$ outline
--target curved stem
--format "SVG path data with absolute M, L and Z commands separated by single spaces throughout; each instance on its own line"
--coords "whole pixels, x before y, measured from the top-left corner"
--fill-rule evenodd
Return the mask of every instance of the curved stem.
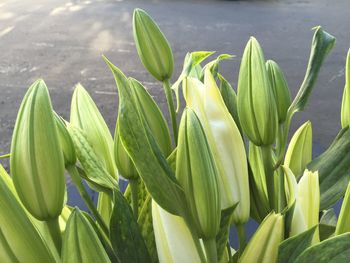
M 59 225 L 59 221 L 58 216 L 57 218 L 47 221 L 46 222 L 49 231 L 56 248 L 59 254 L 61 253 L 62 241 L 61 231 Z
M 109 231 L 107 226 L 99 213 L 85 188 L 85 187 L 82 182 L 82 180 L 79 174 L 79 173 L 74 165 L 67 167 L 67 170 L 71 176 L 72 180 L 76 187 L 80 195 L 84 201 L 86 205 L 90 211 L 94 216 L 99 225 L 106 236 L 109 236 Z
M 217 254 L 216 239 L 214 238 L 210 238 L 212 239 L 203 239 L 203 241 L 206 253 L 207 258 L 207 262 L 210 263 L 217 263 Z
M 163 88 L 165 93 L 168 106 L 168 110 L 171 118 L 172 128 L 173 129 L 174 141 L 175 145 L 177 145 L 178 131 L 176 115 L 176 113 L 175 109 L 172 95 L 169 80 L 167 79 L 163 81 Z
M 139 184 L 138 180 L 140 179 L 136 178 L 138 179 L 130 179 L 129 181 L 131 193 L 131 197 L 132 207 L 136 221 L 138 218 L 138 182 Z

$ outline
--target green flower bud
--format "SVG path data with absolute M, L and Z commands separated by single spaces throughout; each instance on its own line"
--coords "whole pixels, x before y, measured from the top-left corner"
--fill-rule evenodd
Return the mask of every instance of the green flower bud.
M 176 176 L 185 193 L 189 208 L 191 219 L 194 223 L 195 230 L 201 238 L 207 239 L 214 238 L 219 230 L 220 220 L 220 193 L 218 187 L 218 171 L 201 123 L 195 113 L 190 109 L 186 109 L 181 120 L 179 132 L 179 138 L 177 151 L 176 168 Z
M 344 233 L 350 232 L 350 183 L 349 183 L 344 197 L 340 212 L 338 221 L 336 225 L 335 235 L 340 235 Z
M 50 250 L 47 244 L 43 240 L 40 234 L 31 222 L 22 206 L 7 185 L 2 176 L 0 176 L 0 256 L 1 262 L 59 262 L 59 255 Z
M 244 223 L 249 219 L 250 207 L 248 172 L 246 156 L 244 144 L 240 133 L 235 122 L 226 107 L 223 99 L 212 75 L 209 66 L 205 71 L 204 80 L 204 84 L 198 80 L 193 78 L 187 78 L 184 82 L 184 94 L 188 108 L 194 110 L 204 128 L 206 136 L 216 164 L 219 174 L 218 180 L 221 197 L 221 209 L 229 208 L 238 203 L 233 216 L 233 221 L 238 224 Z
M 288 109 L 291 103 L 290 91 L 289 90 L 288 85 L 286 81 L 283 73 L 277 63 L 269 59 L 266 63 L 266 67 L 270 82 L 273 91 L 278 113 L 278 117 L 279 123 L 283 123 L 285 121 Z
M 70 216 L 66 227 L 62 251 L 62 263 L 79 262 L 111 262 L 103 246 L 93 228 L 86 217 L 82 214 L 78 208 L 73 210 Z
M 71 137 L 66 127 L 66 125 L 63 119 L 55 112 L 54 113 L 54 117 L 56 122 L 59 139 L 64 158 L 66 168 L 68 166 L 74 165 L 76 162 L 76 155 L 74 145 Z
M 65 200 L 65 194 L 66 190 L 64 174 L 64 161 L 50 99 L 48 90 L 43 80 L 37 80 L 28 90 L 22 102 L 17 118 L 12 139 L 10 165 L 13 181 L 19 197 L 21 201 L 28 211 L 35 217 L 40 220 L 48 220 L 57 218 L 61 213 Z
M 342 101 L 341 114 L 341 124 L 342 128 L 344 128 L 348 126 L 350 122 L 350 50 L 349 48 L 347 55 L 345 70 L 345 84 Z
M 307 121 L 296 131 L 291 140 L 286 153 L 284 164 L 289 167 L 298 180 L 301 177 L 305 169 L 307 164 L 312 160 L 312 125 L 310 121 Z
M 251 37 L 247 44 L 242 58 L 239 75 L 238 84 L 238 92 L 237 96 L 238 104 L 238 114 L 241 126 L 244 132 L 253 143 L 259 146 L 266 145 L 270 145 L 274 143 L 278 127 L 278 114 L 276 104 L 271 86 L 267 74 L 263 52 L 259 44 L 255 38 Z
M 100 158 L 100 160 L 105 166 L 110 175 L 115 178 L 118 176 L 116 168 L 114 161 L 113 140 L 109 129 L 102 116 L 91 97 L 89 95 L 87 91 L 79 83 L 75 89 L 72 99 L 70 119 L 70 123 L 84 131 L 85 135 L 86 135 L 89 142 L 92 146 L 95 152 Z
M 139 176 L 138 175 L 137 171 L 131 159 L 127 153 L 123 145 L 118 132 L 118 121 L 115 133 L 114 146 L 114 152 L 115 162 L 119 172 L 121 176 L 122 176 L 126 179 L 130 180 L 131 179 L 135 179 Z
M 153 77 L 160 81 L 163 81 L 171 78 L 173 72 L 174 64 L 173 60 L 173 56 L 170 45 L 164 35 L 160 29 L 150 16 L 143 10 L 139 9 L 135 9 L 133 16 L 133 31 L 134 39 L 139 56 L 144 66 L 149 72 Z
M 257 230 L 245 249 L 238 262 L 243 263 L 247 262 L 252 263 L 278 263 L 278 252 L 279 244 L 283 241 L 284 237 L 284 219 L 282 215 L 272 212 L 266 217 Z
M 163 209 L 152 199 L 152 215 L 154 234 L 156 242 L 158 256 L 159 262 L 165 262 L 169 263 L 184 262 L 201 263 L 200 258 L 198 254 L 194 239 L 193 238 L 190 231 L 183 218 L 171 214 L 167 212 Z M 195 241 L 199 243 L 199 239 Z

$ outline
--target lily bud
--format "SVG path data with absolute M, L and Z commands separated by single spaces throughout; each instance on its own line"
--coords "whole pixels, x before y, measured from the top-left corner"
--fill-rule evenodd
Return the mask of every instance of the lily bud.
M 37 230 L 31 222 L 22 206 L 9 188 L 4 180 L 3 176 L 0 176 L 0 256 L 2 262 L 59 262 L 59 255 L 52 250 L 50 250 L 48 244 L 46 244 Z
M 238 224 L 244 223 L 248 220 L 250 211 L 250 206 L 249 187 L 247 162 L 244 143 L 238 128 L 232 117 L 226 107 L 219 90 L 208 67 L 205 72 L 205 78 L 204 85 L 199 80 L 192 78 L 187 78 L 184 82 L 184 95 L 188 107 L 194 110 L 204 128 L 207 139 L 214 157 L 215 162 L 219 173 L 218 181 L 221 200 L 221 209 L 229 208 L 238 203 L 233 215 L 233 222 Z
M 73 211 L 70 216 L 66 227 L 62 251 L 62 263 L 75 262 L 111 262 L 103 246 L 93 228 L 86 217 L 76 208 Z
M 118 175 L 114 161 L 113 140 L 109 129 L 97 107 L 92 99 L 82 85 L 77 84 L 72 97 L 70 119 L 70 123 L 84 131 L 85 135 L 86 135 L 89 142 L 92 146 L 96 154 L 100 157 L 100 161 L 104 164 L 107 170 L 112 177 L 117 178 Z
M 63 119 L 55 112 L 54 111 L 54 116 L 57 127 L 58 135 L 60 143 L 64 158 L 65 166 L 67 167 L 75 164 L 77 159 L 76 160 L 76 155 L 74 145 L 71 137 L 66 127 L 66 125 Z
M 172 51 L 170 45 L 158 26 L 150 16 L 143 10 L 139 9 L 135 9 L 133 16 L 133 31 L 134 39 L 136 46 L 138 54 L 144 66 L 149 72 L 153 77 L 160 81 L 163 81 L 171 78 L 173 72 L 174 64 Z
M 173 215 L 167 212 L 163 209 L 152 199 L 152 212 L 153 226 L 157 249 L 158 257 L 160 263 L 172 263 L 183 262 L 200 263 L 201 261 L 199 256 L 197 250 L 196 246 L 190 231 L 187 226 L 183 218 L 178 216 Z M 199 243 L 199 239 L 195 241 Z
M 291 170 L 287 167 L 283 165 L 286 175 L 288 187 L 287 185 L 286 189 L 287 195 L 293 198 L 295 198 L 295 206 L 291 226 L 290 236 L 297 235 L 313 227 L 319 223 L 320 194 L 318 172 L 313 172 L 306 170 L 305 171 L 298 184 Z M 319 242 L 319 233 L 317 229 L 312 242 L 314 244 Z M 289 203 L 294 200 L 288 200 Z
M 188 204 L 189 212 L 197 232 L 200 238 L 210 239 L 215 237 L 219 229 L 221 213 L 220 202 L 220 193 L 218 187 L 218 171 L 210 148 L 202 126 L 196 114 L 190 109 L 186 109 L 183 114 L 180 125 L 179 134 L 176 163 L 176 176 L 181 186 L 183 187 Z
M 341 114 L 341 124 L 342 128 L 343 128 L 347 127 L 350 123 L 350 50 L 349 48 L 346 61 L 345 72 L 345 84 L 342 101 Z
M 43 80 L 37 80 L 28 90 L 22 102 L 17 118 L 12 139 L 10 163 L 11 172 L 16 190 L 21 201 L 28 211 L 36 218 L 40 220 L 48 220 L 57 218 L 61 213 L 65 200 L 65 194 L 66 190 L 64 174 L 64 162 L 51 103 L 48 90 Z
M 290 91 L 289 90 L 288 85 L 286 81 L 283 73 L 277 63 L 269 59 L 266 63 L 266 67 L 270 82 L 273 91 L 278 113 L 278 117 L 279 123 L 283 123 L 285 121 L 288 109 L 291 103 Z
M 298 180 L 302 175 L 305 169 L 307 164 L 312 160 L 312 125 L 310 121 L 307 121 L 296 131 L 291 140 L 286 153 L 284 164 L 289 167 Z
M 237 98 L 238 102 L 238 113 L 241 126 L 244 132 L 252 142 L 258 146 L 266 145 L 270 145 L 274 143 L 278 127 L 278 114 L 276 104 L 271 86 L 267 74 L 263 52 L 259 44 L 255 38 L 251 37 L 246 46 L 242 59 L 239 73 Z
M 119 135 L 118 128 L 118 121 L 115 133 L 114 146 L 114 152 L 115 162 L 119 172 L 121 176 L 128 180 L 135 179 L 139 176 L 136 169 L 131 159 L 127 153 L 123 145 Z
M 278 252 L 279 244 L 283 241 L 284 237 L 284 219 L 282 215 L 272 212 L 266 217 L 257 230 L 245 249 L 238 262 L 243 263 L 247 262 L 252 263 L 276 263 L 278 259 Z
M 349 183 L 344 197 L 340 212 L 338 221 L 336 225 L 335 235 L 340 235 L 344 233 L 350 232 L 350 187 L 350 183 Z

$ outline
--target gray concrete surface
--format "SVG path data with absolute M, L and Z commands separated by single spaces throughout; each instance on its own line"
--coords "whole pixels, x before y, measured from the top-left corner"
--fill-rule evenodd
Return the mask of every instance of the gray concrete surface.
M 310 119 L 314 124 L 314 142 L 322 148 L 328 145 L 339 129 L 339 116 L 341 96 L 344 85 L 344 66 L 346 53 L 350 45 L 350 3 L 346 0 L 310 0 L 294 1 L 290 0 L 259 2 L 213 1 L 159 1 L 103 0 L 99 1 L 31 0 L 2 0 L 0 4 L 0 154 L 8 153 L 11 136 L 18 108 L 28 86 L 36 79 L 42 76 L 48 85 L 56 111 L 65 117 L 69 116 L 70 101 L 74 85 L 80 82 L 87 88 L 96 102 L 112 130 L 114 129 L 118 101 L 113 77 L 102 60 L 100 54 L 105 54 L 128 75 L 134 76 L 145 84 L 165 111 L 166 106 L 161 87 L 145 70 L 138 59 L 132 36 L 132 12 L 135 7 L 143 8 L 153 16 L 169 39 L 175 55 L 176 73 L 179 73 L 184 56 L 187 51 L 202 50 L 214 50 L 220 53 L 230 53 L 237 56 L 234 60 L 222 64 L 223 73 L 235 86 L 242 51 L 250 35 L 257 37 L 264 49 L 266 58 L 277 60 L 284 72 L 294 96 L 303 78 L 308 58 L 313 26 L 320 25 L 337 37 L 337 46 L 326 61 L 306 112 L 297 115 L 293 124 L 293 130 L 305 120 Z

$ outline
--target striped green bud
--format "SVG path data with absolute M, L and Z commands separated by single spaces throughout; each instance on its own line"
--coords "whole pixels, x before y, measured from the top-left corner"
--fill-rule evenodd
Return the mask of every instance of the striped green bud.
M 133 16 L 133 31 L 134 39 L 136 46 L 138 54 L 144 66 L 149 72 L 153 77 L 160 81 L 163 81 L 171 78 L 173 72 L 174 64 L 172 51 L 170 45 L 158 26 L 150 16 L 143 10 L 139 9 L 135 9 Z
M 274 95 L 276 103 L 278 114 L 278 119 L 279 123 L 283 123 L 285 121 L 287 114 L 288 109 L 291 103 L 290 91 L 289 90 L 288 85 L 286 81 L 283 73 L 277 63 L 269 59 L 266 63 L 267 72 Z
M 347 55 L 345 70 L 345 84 L 342 101 L 341 112 L 341 124 L 342 128 L 343 128 L 347 127 L 350 123 L 350 50 L 349 48 Z
M 305 169 L 307 164 L 312 160 L 312 125 L 310 121 L 307 121 L 296 131 L 291 140 L 286 153 L 284 164 L 289 167 L 298 180 L 301 177 Z
M 220 193 L 218 187 L 218 171 L 210 148 L 202 126 L 197 116 L 194 111 L 190 109 L 186 109 L 181 120 L 179 132 L 179 136 L 177 152 L 176 167 L 176 176 L 185 193 L 191 218 L 193 220 L 195 229 L 200 237 L 206 239 L 214 238 L 219 230 L 220 220 Z
M 88 93 L 83 87 L 82 85 L 78 84 L 75 89 L 73 95 L 71 104 L 70 123 L 84 131 L 85 135 L 86 135 L 89 142 L 92 146 L 97 156 L 99 156 L 100 160 L 106 168 L 110 175 L 115 178 L 118 176 L 116 167 L 114 162 L 113 139 L 110 132 L 108 127 L 94 102 Z
M 65 194 L 66 190 L 64 174 L 64 162 L 51 103 L 48 90 L 43 80 L 37 80 L 28 90 L 22 102 L 17 118 L 12 139 L 10 165 L 13 180 L 16 190 L 21 201 L 28 211 L 35 217 L 40 220 L 48 220 L 57 218 L 61 213 L 65 200 Z
M 238 108 L 238 114 L 241 126 L 244 132 L 253 143 L 259 146 L 266 145 L 270 145 L 274 143 L 278 127 L 278 114 L 275 100 L 266 69 L 263 52 L 259 44 L 255 38 L 251 37 L 245 48 L 240 67 L 238 82 L 238 92 L 237 96 Z
M 77 159 L 76 156 L 74 145 L 71 137 L 66 127 L 65 121 L 55 112 L 54 111 L 54 116 L 57 127 L 58 134 L 60 143 L 64 158 L 65 166 L 67 167 L 75 164 Z
M 86 217 L 82 214 L 78 208 L 75 208 L 71 214 L 68 220 L 65 232 L 63 245 L 62 252 L 62 263 L 79 262 L 111 262 L 102 244 L 93 228 Z
M 171 263 L 184 262 L 201 263 L 200 258 L 198 254 L 195 242 L 199 242 L 199 238 L 195 241 L 183 218 L 173 215 L 169 213 L 163 209 L 152 199 L 152 217 L 154 233 L 157 248 L 158 258 L 160 263 Z
M 221 209 L 229 208 L 238 203 L 233 216 L 234 223 L 244 223 L 248 220 L 250 211 L 250 202 L 249 191 L 248 172 L 246 156 L 244 144 L 238 128 L 228 110 L 212 75 L 209 66 L 205 71 L 204 80 L 204 84 L 198 80 L 193 78 L 187 78 L 184 82 L 184 94 L 187 106 L 195 112 L 204 128 L 206 136 L 216 164 L 219 174 L 218 181 L 221 199 Z
M 127 153 L 121 140 L 118 130 L 118 121 L 117 123 L 114 141 L 114 152 L 115 162 L 118 169 L 119 174 L 126 179 L 130 180 L 131 179 L 135 179 L 139 176 L 138 175 L 137 171 L 131 159 Z
M 262 222 L 252 238 L 245 249 L 238 262 L 243 263 L 247 262 L 252 263 L 278 263 L 278 252 L 279 244 L 283 241 L 284 237 L 284 219 L 282 215 L 272 212 Z
M 20 203 L 14 195 L 2 176 L 0 176 L 0 256 L 1 262 L 59 262 L 59 255 L 52 250 L 50 250 L 47 244 L 43 240 L 41 236 L 28 217 L 25 211 Z

